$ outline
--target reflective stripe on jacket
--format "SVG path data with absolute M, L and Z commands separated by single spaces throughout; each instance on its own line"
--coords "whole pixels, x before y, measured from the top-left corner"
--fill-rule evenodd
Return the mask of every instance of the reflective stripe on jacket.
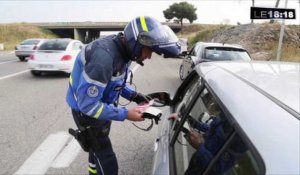
M 119 35 L 112 35 L 101 39 L 98 39 L 86 46 L 78 55 L 75 62 L 73 70 L 70 76 L 70 83 L 66 99 L 69 106 L 74 110 L 79 111 L 93 118 L 105 120 L 117 120 L 121 121 L 127 118 L 127 114 L 128 112 L 126 108 L 118 108 L 112 105 L 117 100 L 120 95 L 129 100 L 135 92 L 126 85 L 125 81 L 127 77 L 128 67 L 130 65 L 130 61 L 126 56 L 125 51 L 121 45 Z

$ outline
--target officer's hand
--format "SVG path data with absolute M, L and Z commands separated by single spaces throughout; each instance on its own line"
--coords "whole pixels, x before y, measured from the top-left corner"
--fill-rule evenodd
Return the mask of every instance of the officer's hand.
M 142 121 L 146 120 L 142 117 L 142 113 L 139 108 L 132 108 L 134 109 L 129 109 L 128 112 L 127 120 L 134 121 Z
M 146 96 L 146 95 L 140 93 L 136 93 L 131 100 L 132 101 L 133 101 L 138 104 L 147 103 L 151 100 L 151 98 Z
M 196 149 L 198 149 L 201 143 L 204 143 L 204 140 L 202 134 L 198 133 L 197 131 L 191 130 L 188 135 L 188 139 L 187 139 L 191 146 L 195 148 Z

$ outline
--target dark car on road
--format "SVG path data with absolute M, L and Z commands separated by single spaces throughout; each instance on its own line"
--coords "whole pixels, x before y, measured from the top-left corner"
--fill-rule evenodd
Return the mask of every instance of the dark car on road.
M 224 62 L 206 62 L 197 65 L 178 88 L 172 100 L 168 97 L 170 108 L 165 110 L 162 115 L 157 136 L 155 140 L 153 168 L 152 174 L 176 175 L 202 175 L 229 175 L 300 174 L 300 97 L 300 64 L 292 63 L 255 61 L 241 62 L 228 61 Z
M 192 71 L 195 66 L 196 65 L 202 62 L 213 61 L 223 61 L 227 60 L 236 61 L 242 60 L 240 61 L 249 61 L 251 60 L 250 56 L 246 50 L 240 46 L 227 44 L 218 43 L 198 42 L 192 48 L 189 52 L 185 52 L 184 55 L 185 55 L 180 66 L 179 71 L 179 76 L 181 80 L 185 79 L 190 72 Z

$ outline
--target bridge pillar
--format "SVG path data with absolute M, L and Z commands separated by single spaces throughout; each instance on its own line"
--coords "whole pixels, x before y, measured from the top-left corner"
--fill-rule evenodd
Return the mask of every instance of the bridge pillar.
M 87 35 L 85 39 L 85 42 L 88 43 L 99 38 L 100 36 L 100 31 L 96 30 L 88 30 L 87 33 Z
M 80 41 L 84 42 L 85 36 L 85 31 L 83 30 L 78 29 L 74 28 L 74 39 L 80 40 Z

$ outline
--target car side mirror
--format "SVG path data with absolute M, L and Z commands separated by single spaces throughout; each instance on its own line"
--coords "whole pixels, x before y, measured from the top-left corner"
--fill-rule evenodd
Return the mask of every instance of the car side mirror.
M 165 105 L 170 106 L 172 103 L 172 101 L 169 93 L 167 92 L 157 92 L 149 94 L 146 96 L 150 97 L 150 98 L 155 100 L 154 106 L 167 106 Z
M 184 56 L 188 55 L 188 51 L 184 51 L 179 55 Z

